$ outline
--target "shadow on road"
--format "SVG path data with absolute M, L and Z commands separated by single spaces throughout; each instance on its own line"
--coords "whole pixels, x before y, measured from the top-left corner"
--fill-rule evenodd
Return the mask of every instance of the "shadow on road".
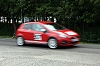
M 46 45 L 38 44 L 27 44 L 22 47 L 29 47 L 34 48 L 32 47 L 37 48 L 42 48 L 43 50 L 43 48 L 47 49 L 51 49 Z M 65 47 L 66 46 L 60 47 L 56 48 L 57 49 L 70 49 L 81 48 L 78 46 L 67 46 Z

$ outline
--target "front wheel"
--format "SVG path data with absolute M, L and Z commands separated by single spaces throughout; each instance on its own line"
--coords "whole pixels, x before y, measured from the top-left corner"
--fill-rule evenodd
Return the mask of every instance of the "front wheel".
M 24 41 L 23 37 L 17 37 L 17 45 L 19 46 L 23 46 L 24 45 Z
M 58 47 L 58 43 L 56 39 L 54 38 L 52 38 L 48 40 L 48 44 L 49 48 L 54 49 Z

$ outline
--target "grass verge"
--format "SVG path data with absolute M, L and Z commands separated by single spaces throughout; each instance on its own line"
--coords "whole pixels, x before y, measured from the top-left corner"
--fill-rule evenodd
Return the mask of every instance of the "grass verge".
M 12 38 L 12 36 L 0 36 L 0 38 Z

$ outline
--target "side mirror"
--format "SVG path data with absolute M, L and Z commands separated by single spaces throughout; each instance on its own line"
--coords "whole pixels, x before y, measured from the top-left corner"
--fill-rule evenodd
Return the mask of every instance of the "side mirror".
M 39 31 L 46 32 L 46 29 L 42 29 Z

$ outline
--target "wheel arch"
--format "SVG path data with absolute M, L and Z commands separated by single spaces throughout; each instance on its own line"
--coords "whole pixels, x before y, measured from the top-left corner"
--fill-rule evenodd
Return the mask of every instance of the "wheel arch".
M 24 38 L 22 34 L 20 34 L 16 36 L 16 38 L 21 37 L 23 37 L 24 40 Z
M 57 40 L 57 42 L 58 42 L 57 38 L 56 38 L 52 36 L 48 38 L 47 43 L 49 39 L 53 38 Z

